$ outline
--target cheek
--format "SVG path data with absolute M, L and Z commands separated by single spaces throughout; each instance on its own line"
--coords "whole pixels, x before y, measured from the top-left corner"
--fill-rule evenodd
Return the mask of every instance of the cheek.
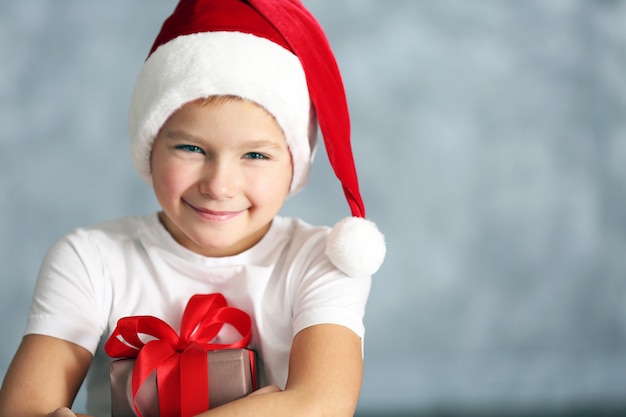
M 157 172 L 153 172 L 152 179 L 153 183 L 153 187 L 158 198 L 160 199 L 168 195 L 172 194 L 175 190 L 174 182 L 171 176 L 165 175 L 163 171 L 159 171 Z
M 152 171 L 152 177 L 153 187 L 159 200 L 174 197 L 178 194 L 181 193 L 185 186 L 183 179 L 185 173 L 170 160 L 166 159 L 159 159 L 158 155 L 153 158 Z
M 265 175 L 258 175 L 252 178 L 253 183 L 251 188 L 259 199 L 270 201 L 285 198 L 289 191 L 291 180 L 291 170 L 290 165 L 288 167 L 284 167 L 281 169 L 273 170 Z

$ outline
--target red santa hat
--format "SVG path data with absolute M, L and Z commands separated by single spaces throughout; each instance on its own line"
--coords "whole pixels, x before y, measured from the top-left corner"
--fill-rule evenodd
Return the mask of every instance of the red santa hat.
M 295 193 L 305 185 L 314 153 L 318 122 L 332 167 L 343 188 L 352 216 L 339 221 L 333 228 L 328 238 L 326 254 L 334 265 L 348 275 L 356 277 L 370 275 L 377 271 L 383 261 L 386 252 L 384 238 L 373 222 L 366 220 L 350 143 L 350 118 L 343 84 L 336 61 L 325 34 L 317 21 L 298 0 L 180 0 L 172 15 L 166 20 L 137 79 L 130 107 L 131 154 L 134 165 L 145 180 L 151 182 L 150 155 L 154 139 L 169 116 L 187 102 L 215 95 L 233 95 L 259 104 L 274 116 L 284 133 L 293 160 L 293 174 L 290 192 Z

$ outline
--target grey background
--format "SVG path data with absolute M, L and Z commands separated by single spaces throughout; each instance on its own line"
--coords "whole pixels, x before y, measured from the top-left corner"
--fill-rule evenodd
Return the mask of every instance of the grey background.
M 493 0 L 306 0 L 326 29 L 343 72 L 353 117 L 354 149 L 368 213 L 386 235 L 389 254 L 375 279 L 367 316 L 365 377 L 359 413 L 397 411 L 425 414 L 434 410 L 462 410 L 466 413 L 493 410 L 615 410 L 626 402 L 626 0 L 497 1 Z M 174 0 L 97 1 L 71 0 L 4 0 L 0 4 L 0 376 L 4 372 L 20 340 L 39 263 L 51 243 L 73 228 L 125 215 L 150 212 L 158 209 L 151 192 L 132 170 L 128 155 L 126 111 L 134 79 L 163 19 L 174 8 Z M 298 215 L 312 222 L 331 224 L 349 212 L 323 152 L 319 152 L 308 189 L 287 202 L 284 213 Z

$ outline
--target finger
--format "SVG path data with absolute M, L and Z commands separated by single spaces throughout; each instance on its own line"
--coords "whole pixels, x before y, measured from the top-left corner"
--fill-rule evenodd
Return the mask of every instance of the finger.
M 48 417 L 77 417 L 75 413 L 73 413 L 70 409 L 66 407 L 62 407 L 49 414 L 48 413 Z
M 273 385 L 268 385 L 253 392 L 249 395 L 256 395 L 277 392 L 282 391 L 277 386 Z

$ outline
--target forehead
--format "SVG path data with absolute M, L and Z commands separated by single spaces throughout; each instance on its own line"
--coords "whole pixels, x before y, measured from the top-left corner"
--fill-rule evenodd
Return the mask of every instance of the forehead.
M 161 128 L 157 136 L 172 139 L 181 139 L 198 141 L 223 138 L 232 141 L 244 140 L 250 142 L 275 142 L 281 145 L 287 145 L 283 130 L 274 117 L 261 106 L 253 102 L 234 96 L 212 96 L 186 103 L 169 117 Z
M 270 116 L 276 120 L 275 116 L 271 113 L 263 106 L 253 101 L 234 95 L 212 95 L 207 97 L 201 98 L 193 101 L 201 106 L 205 106 L 218 105 L 231 102 L 245 102 L 253 105 L 261 109 L 265 112 Z

